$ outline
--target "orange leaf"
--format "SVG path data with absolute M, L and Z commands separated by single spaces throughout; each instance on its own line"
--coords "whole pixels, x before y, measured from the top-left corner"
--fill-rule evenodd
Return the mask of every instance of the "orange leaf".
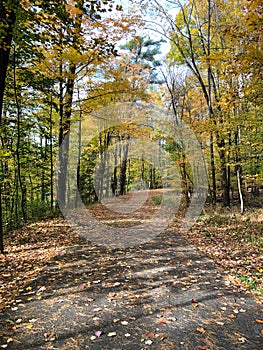
M 197 331 L 201 333 L 205 333 L 205 329 L 203 328 L 197 328 Z
M 146 336 L 151 338 L 155 337 L 155 334 L 151 332 L 147 332 L 146 335 Z
M 256 318 L 256 322 L 260 324 L 263 324 L 263 320 L 257 319 Z

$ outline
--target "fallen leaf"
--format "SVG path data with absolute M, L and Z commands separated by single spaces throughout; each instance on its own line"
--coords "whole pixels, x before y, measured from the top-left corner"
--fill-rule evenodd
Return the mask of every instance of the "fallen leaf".
M 240 337 L 242 338 L 238 338 L 238 340 L 242 343 L 244 343 L 248 340 L 244 337 Z
M 96 337 L 100 337 L 102 335 L 102 331 L 96 331 L 95 333 Z
M 158 335 L 158 339 L 162 341 L 167 338 L 163 335 Z
M 259 319 L 256 319 L 256 322 L 260 324 L 263 324 L 263 320 Z
M 93 311 L 94 312 L 98 312 L 103 310 L 99 307 L 98 308 L 94 308 Z
M 173 322 L 177 320 L 175 317 L 168 317 L 167 319 L 168 321 L 172 321 Z
M 199 329 L 199 326 L 196 330 L 201 333 L 205 333 L 205 329 L 201 327 Z
M 151 340 L 146 340 L 145 343 L 147 345 L 152 345 L 153 341 Z
M 33 324 L 29 324 L 27 325 L 26 326 L 27 329 L 31 329 L 35 326 Z
M 38 293 L 42 292 L 46 290 L 46 288 L 47 287 L 43 286 L 39 288 L 37 292 L 37 296 L 38 294 Z
M 156 337 L 154 336 L 156 335 L 152 332 L 147 332 L 145 335 L 150 338 Z
M 116 296 L 116 293 L 112 292 L 111 291 L 108 295 L 109 298 L 112 298 Z
M 116 332 L 110 332 L 106 335 L 108 335 L 108 337 L 113 337 L 117 335 Z

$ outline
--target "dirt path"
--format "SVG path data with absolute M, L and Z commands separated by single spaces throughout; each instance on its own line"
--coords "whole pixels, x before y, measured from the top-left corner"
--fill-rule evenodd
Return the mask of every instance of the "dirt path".
M 112 249 L 94 244 L 82 239 L 74 245 L 66 247 L 55 257 L 51 260 L 44 270 L 23 288 L 12 307 L 0 314 L 0 322 L 2 334 L 0 341 L 1 348 L 21 350 L 55 349 L 130 350 L 152 349 L 167 350 L 195 350 L 240 349 L 261 350 L 263 346 L 263 321 L 262 305 L 258 303 L 248 294 L 242 294 L 229 279 L 226 273 L 204 254 L 189 244 L 182 236 L 168 229 L 148 242 L 133 247 Z

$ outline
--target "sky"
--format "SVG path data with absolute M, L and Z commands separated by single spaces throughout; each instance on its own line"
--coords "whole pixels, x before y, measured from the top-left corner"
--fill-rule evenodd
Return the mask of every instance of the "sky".
M 150 21 L 155 21 L 158 25 L 158 17 L 157 19 L 149 16 L 148 14 L 147 16 L 143 17 L 145 21 L 149 20 L 149 24 L 146 24 L 145 28 L 143 28 L 139 29 L 137 34 L 141 36 L 148 35 L 154 40 L 158 40 L 162 38 L 162 36 L 153 29 L 151 23 L 150 25 Z M 123 6 L 124 10 L 128 12 L 128 9 L 132 7 L 130 6 L 135 6 L 135 10 L 137 8 L 134 1 L 124 0 L 116 0 L 116 4 L 120 4 Z M 166 39 L 166 43 L 162 43 L 161 47 L 162 57 L 165 57 L 169 51 L 170 47 L 169 41 L 168 43 Z M 177 12 L 175 8 L 170 11 L 169 12 L 175 16 Z M 164 5 L 165 1 L 161 1 L 162 5 Z M 141 14 L 140 10 L 139 13 Z

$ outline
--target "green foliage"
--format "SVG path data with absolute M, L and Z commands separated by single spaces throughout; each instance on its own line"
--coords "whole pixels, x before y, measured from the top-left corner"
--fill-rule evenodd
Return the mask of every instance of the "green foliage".
M 120 46 L 120 48 L 129 52 L 131 56 L 131 63 L 134 65 L 140 65 L 142 70 L 149 74 L 149 82 L 152 84 L 156 84 L 161 83 L 157 70 L 155 69 L 161 65 L 161 62 L 154 56 L 160 55 L 161 51 L 160 50 L 161 44 L 165 42 L 163 39 L 157 40 L 152 40 L 149 36 L 145 37 L 139 36 L 135 36 L 134 38 L 125 44 Z
M 162 202 L 162 195 L 160 194 L 156 195 L 155 194 L 152 198 L 153 203 L 156 205 L 160 206 Z

